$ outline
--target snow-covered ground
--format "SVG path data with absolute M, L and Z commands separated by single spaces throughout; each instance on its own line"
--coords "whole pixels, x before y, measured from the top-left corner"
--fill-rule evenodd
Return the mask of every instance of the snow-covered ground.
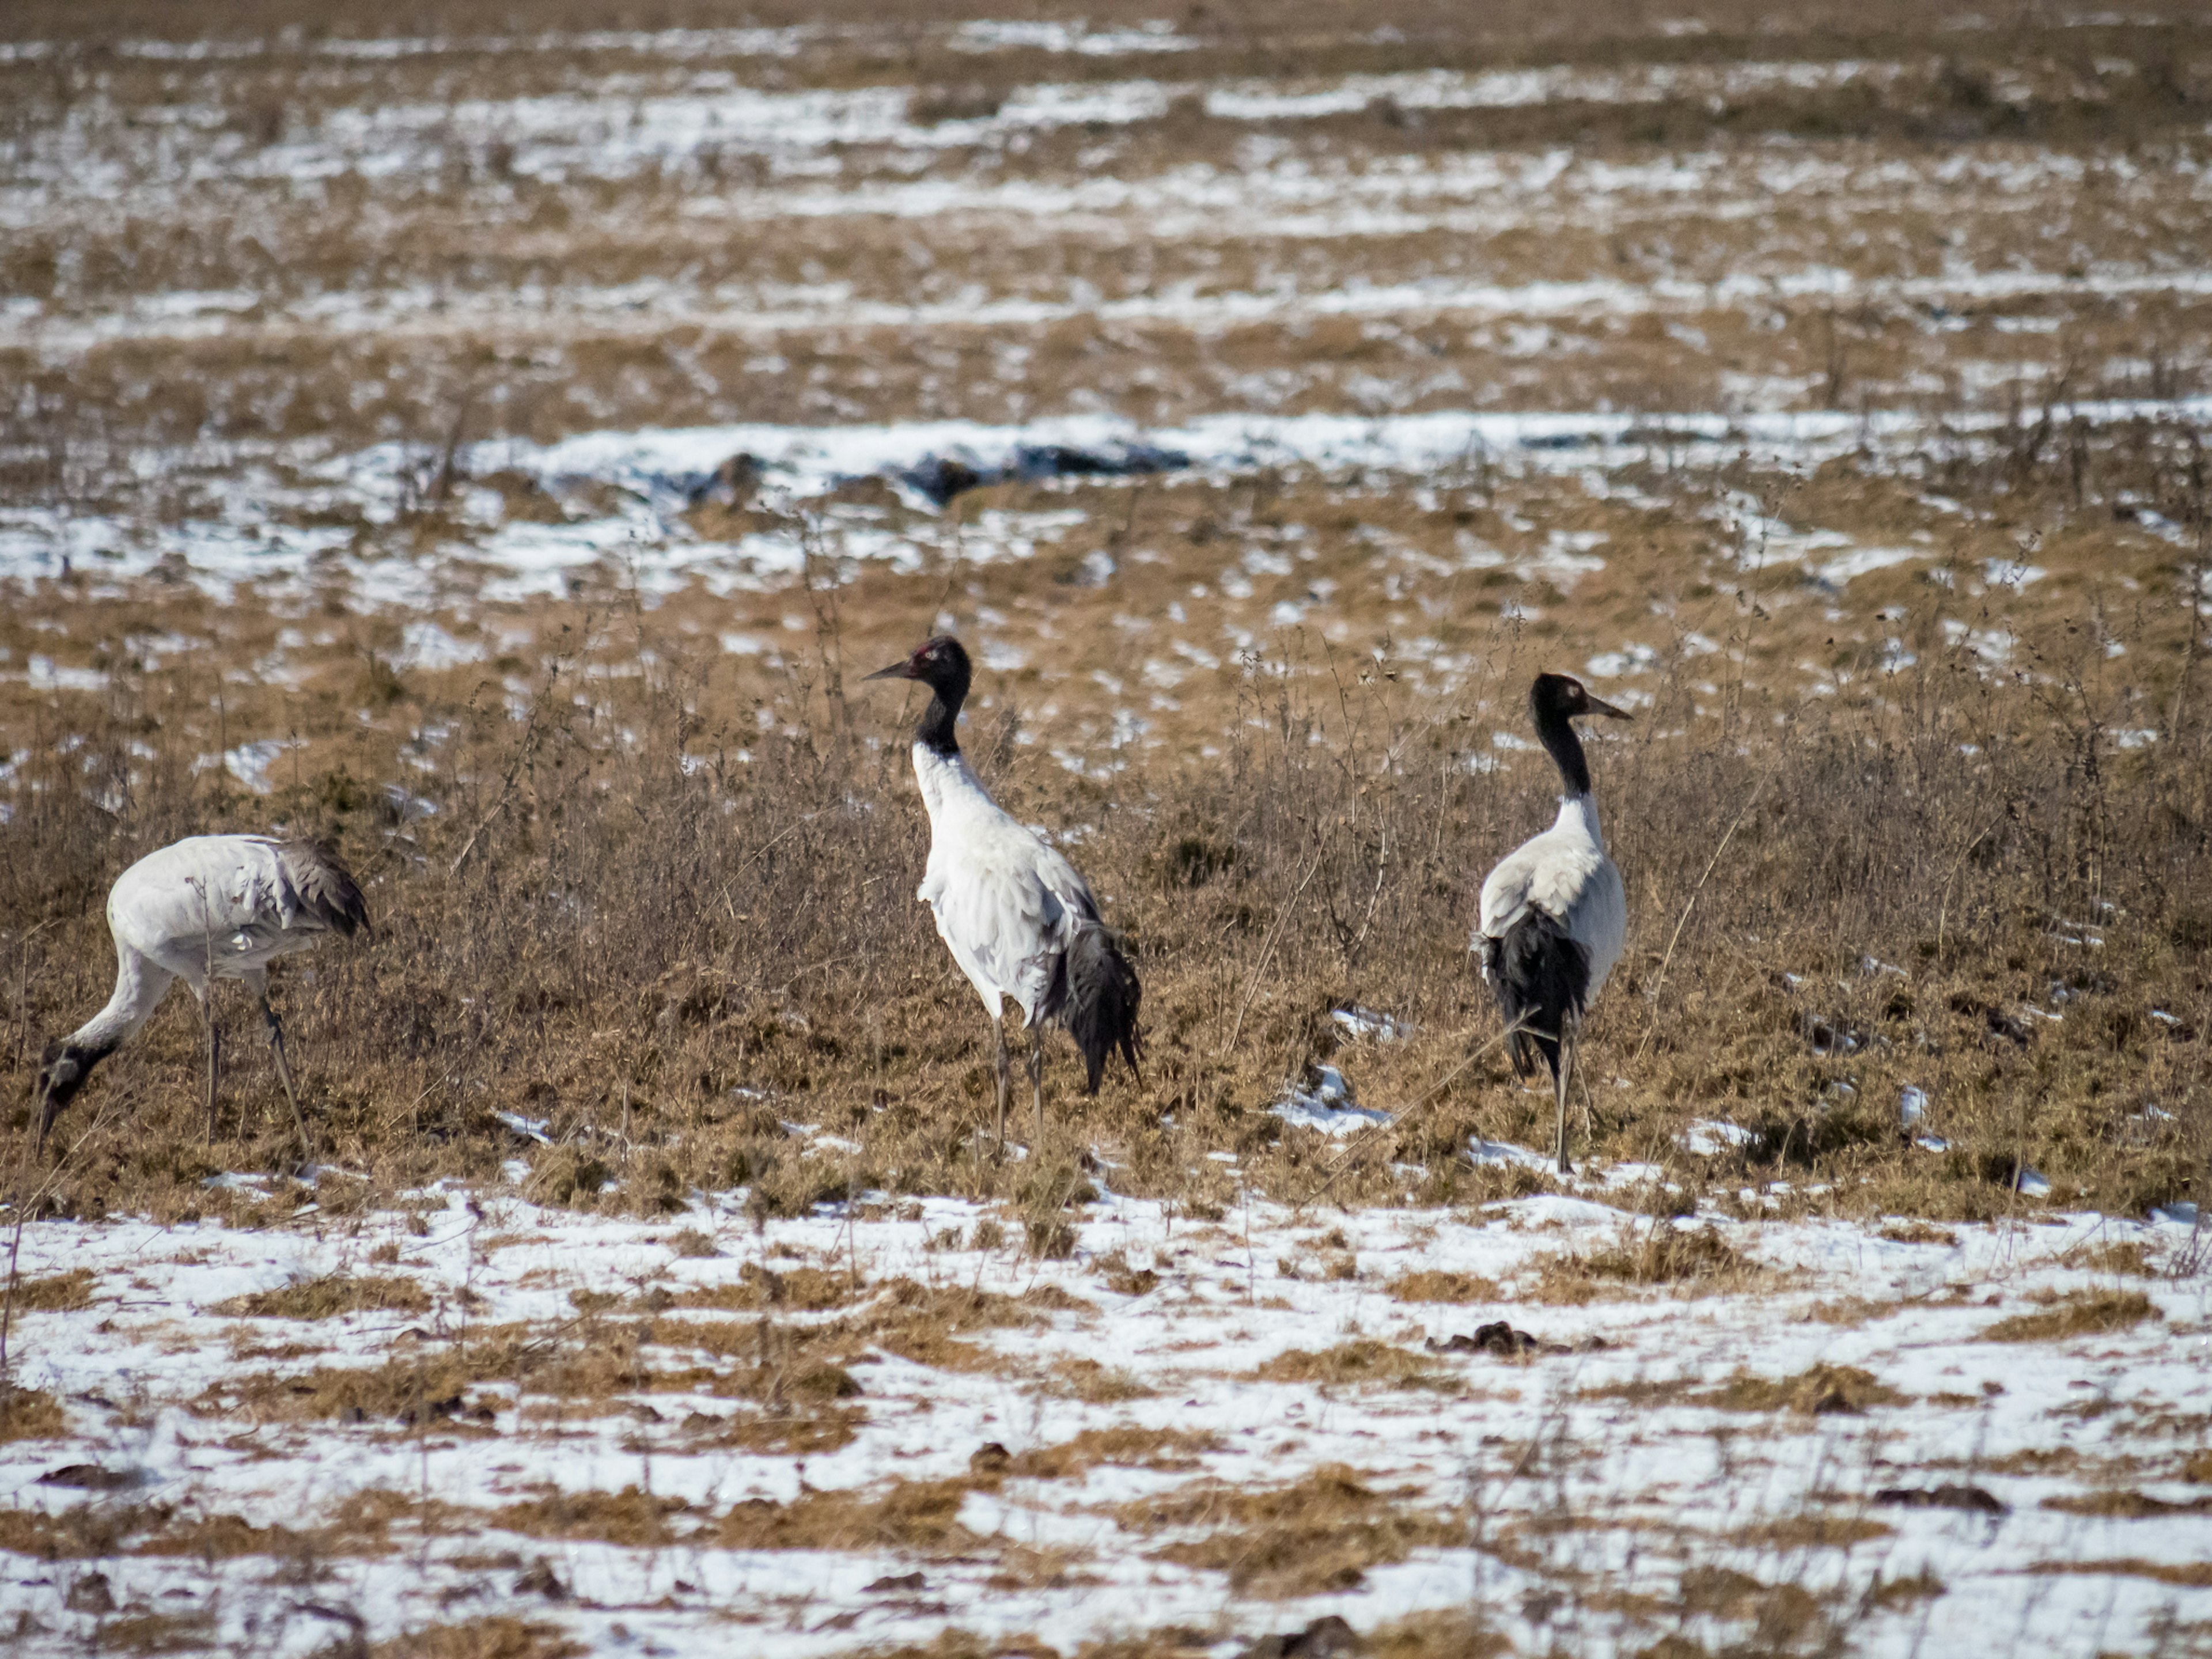
M 599 1651 L 817 1654 L 971 1633 L 985 1644 L 1022 1635 L 1057 1650 L 1180 1625 L 1231 1655 L 1253 1636 L 1338 1613 L 1363 1631 L 1425 1609 L 1468 1607 L 1522 1651 L 1634 1652 L 1670 1632 L 1710 1644 L 1746 1638 L 1761 1586 L 1802 1585 L 1852 1652 L 2066 1654 L 2146 1650 L 2154 1628 L 2212 1618 L 2206 1529 L 2207 1279 L 2170 1273 L 2193 1244 L 2187 1227 L 2073 1214 L 1944 1229 L 1818 1219 L 1653 1221 L 1621 1209 L 1632 1182 L 1472 1208 L 1291 1212 L 1256 1201 L 1208 1222 L 1108 1193 L 1077 1213 L 1072 1256 L 1028 1255 L 1019 1224 L 955 1200 L 887 1200 L 755 1224 L 733 1192 L 654 1223 L 536 1207 L 509 1188 L 408 1194 L 405 1210 L 341 1218 L 306 1203 L 284 1227 L 34 1223 L 21 1237 L 24 1277 L 92 1273 L 89 1306 L 18 1316 L 10 1349 L 17 1381 L 62 1402 L 67 1434 L 0 1446 L 0 1496 L 17 1531 L 80 1510 L 109 1514 L 120 1534 L 101 1557 L 9 1558 L 0 1612 L 26 1655 L 79 1652 L 107 1620 L 161 1613 L 234 1650 L 306 1654 L 357 1620 L 369 1638 L 500 1612 L 561 1623 Z M 568 1376 L 604 1350 L 630 1368 L 611 1393 L 559 1393 L 541 1367 L 473 1382 L 421 1419 L 302 1420 L 275 1379 L 328 1369 L 454 1365 L 501 1343 Z M 1638 1247 L 1668 1226 L 1705 1231 L 1755 1265 L 1717 1279 L 1642 1288 L 1561 1271 L 1559 1259 Z M 411 1280 L 417 1306 L 311 1321 L 240 1316 L 227 1299 L 336 1275 Z M 733 1381 L 795 1343 L 858 1382 L 851 1398 L 760 1405 Z M 312 1551 L 216 1518 L 307 1534 L 368 1492 L 388 1521 L 373 1543 Z M 2124 1311 L 2103 1332 L 1986 1340 L 1998 1323 L 2099 1297 Z M 671 1501 L 647 1543 L 561 1497 L 630 1490 Z M 1447 1347 L 1499 1320 L 1546 1345 L 1521 1358 Z M 893 1313 L 989 1305 L 924 1340 Z M 848 1499 L 860 1522 L 829 1547 L 806 1522 Z M 222 1548 L 164 1541 L 199 1523 L 231 1528 Z M 805 1268 L 814 1274 L 781 1304 L 745 1294 Z M 1338 1562 L 1354 1562 L 1329 1583 L 1301 1582 L 1299 1561 Z M 1271 1526 L 1303 1540 L 1270 1567 Z M 793 1547 L 759 1547 L 764 1528 L 789 1524 Z M 926 1534 L 911 1522 L 925 1496 L 942 1510 Z M 1273 1519 L 1255 1496 L 1292 1489 Z
M 1507 472 L 1577 475 L 1604 493 L 1607 475 L 1654 465 L 1713 468 L 1741 457 L 1797 471 L 1852 453 L 1912 473 L 1923 447 L 1940 437 L 1956 452 L 2005 441 L 2017 420 L 2006 413 L 1933 418 L 1905 409 L 1753 414 L 1449 411 L 1378 417 L 1224 413 L 1163 428 L 1101 414 L 1004 425 L 950 420 L 811 427 L 761 423 L 592 432 L 544 446 L 506 439 L 467 446 L 456 458 L 460 476 L 522 475 L 556 499 L 601 484 L 617 493 L 558 523 L 511 518 L 495 490 L 463 489 L 448 511 L 449 540 L 404 550 L 362 546 L 343 521 L 382 527 L 421 501 L 441 460 L 423 445 L 386 444 L 337 455 L 316 442 L 145 453 L 133 460 L 137 476 L 198 489 L 199 510 L 180 519 L 29 504 L 0 506 L 0 581 L 76 573 L 127 580 L 161 568 L 222 598 L 235 583 L 349 574 L 358 605 L 415 606 L 476 586 L 492 602 L 562 592 L 571 575 L 612 566 L 647 593 L 678 588 L 696 577 L 717 594 L 790 583 L 812 552 L 915 570 L 933 555 L 978 565 L 1028 557 L 1083 518 L 1079 513 L 982 513 L 967 523 L 933 523 L 932 492 L 951 468 L 982 481 L 1126 473 L 1196 474 L 1220 483 L 1269 471 L 1378 471 L 1428 480 L 1475 464 Z M 1832 589 L 1870 571 L 1939 556 L 1936 548 L 1862 548 L 1832 532 L 1800 537 L 1749 503 L 1742 515 L 1755 565 L 1798 562 Z M 805 515 L 728 542 L 698 534 L 684 514 L 717 489 L 717 470 L 738 457 L 757 474 L 763 504 Z M 2212 421 L 2212 399 L 2081 401 L 2051 411 L 2087 431 L 2146 421 L 2200 428 Z M 885 478 L 922 517 L 891 529 L 870 508 L 819 511 L 817 498 L 843 481 Z M 1556 581 L 1603 565 L 1583 548 L 1519 569 Z M 1506 562 L 1477 548 L 1467 568 Z

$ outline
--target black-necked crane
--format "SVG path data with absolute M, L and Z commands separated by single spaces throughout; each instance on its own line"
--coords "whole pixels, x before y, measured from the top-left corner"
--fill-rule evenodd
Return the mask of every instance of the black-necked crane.
M 1528 1077 L 1540 1060 L 1551 1070 L 1558 1108 L 1556 1153 L 1560 1174 L 1572 1173 L 1567 1149 L 1567 1099 L 1582 1022 L 1624 948 L 1627 921 L 1626 896 L 1620 872 L 1607 853 L 1584 753 L 1571 721 L 1585 714 L 1630 720 L 1630 714 L 1590 696 L 1580 681 L 1548 672 L 1535 678 L 1529 697 L 1534 726 L 1560 774 L 1565 793 L 1553 826 L 1522 844 L 1492 870 L 1481 890 L 1479 921 L 1472 945 L 1507 1028 L 1508 1049 L 1516 1076 Z
M 970 769 L 957 744 L 956 722 L 973 678 L 969 657 L 956 638 L 939 636 L 920 647 L 910 658 L 866 678 L 918 680 L 934 694 L 915 732 L 912 759 L 931 829 L 931 847 L 918 898 L 931 908 L 940 938 L 983 1002 L 993 1026 L 1000 1147 L 1004 1150 L 1010 1073 L 1003 1005 L 1011 997 L 1030 1032 L 1029 1067 L 1040 1139 L 1043 1126 L 1042 1022 L 1067 1029 L 1085 1060 L 1088 1093 L 1097 1094 L 1107 1059 L 1117 1048 L 1136 1075 L 1139 1054 L 1138 1017 L 1141 990 L 1137 976 L 1106 927 L 1088 884 L 1063 855 L 997 805 Z
M 279 1073 L 303 1145 L 312 1158 L 312 1146 L 289 1070 L 281 1023 L 268 995 L 267 969 L 276 958 L 313 947 L 332 933 L 350 935 L 368 923 L 364 901 L 354 878 L 330 853 L 310 842 L 246 835 L 191 836 L 149 854 L 126 869 L 112 888 L 106 910 L 118 957 L 116 988 L 106 1006 L 74 1033 L 47 1046 L 40 1069 L 38 1146 L 94 1067 L 141 1029 L 175 981 L 183 979 L 198 1004 L 207 1040 L 208 1137 L 214 1137 L 220 1038 L 208 999 L 214 980 L 241 979 L 258 996 Z

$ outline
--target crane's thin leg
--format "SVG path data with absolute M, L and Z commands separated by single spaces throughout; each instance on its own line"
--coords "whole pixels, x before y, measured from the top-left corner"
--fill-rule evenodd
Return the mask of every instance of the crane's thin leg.
M 217 1079 L 221 1036 L 208 1000 L 209 994 L 204 992 L 197 998 L 207 1037 L 206 1107 L 207 1116 L 206 1129 L 207 1144 L 211 1147 L 215 1139 L 216 1123 Z
M 277 1070 L 293 1115 L 305 1158 L 312 1162 L 315 1156 L 313 1146 L 289 1073 L 283 1030 L 280 1020 L 264 988 L 259 999 Z
M 1581 1092 L 1583 1111 L 1585 1137 L 1586 1142 L 1594 1144 L 1594 1127 L 1593 1121 L 1594 1103 L 1586 1073 L 1577 1068 L 1575 1076 Z
M 1572 1037 L 1563 1030 L 1559 1048 L 1559 1065 L 1555 1079 L 1558 1116 L 1556 1146 L 1558 1170 L 1560 1175 L 1571 1175 L 1573 1171 L 1568 1152 L 1567 1132 L 1567 1105 L 1573 1059 Z
M 1002 1158 L 1006 1149 L 1006 1122 L 1011 1085 L 1010 1065 L 1002 1016 L 994 1014 L 993 1019 L 997 1110 L 997 1154 Z
M 1032 1087 L 1036 1143 L 1041 1151 L 1043 1144 L 1045 1123 L 1042 1081 L 1044 1069 L 1043 1030 L 1042 1026 L 1033 1024 L 1030 1031 L 1029 1074 Z

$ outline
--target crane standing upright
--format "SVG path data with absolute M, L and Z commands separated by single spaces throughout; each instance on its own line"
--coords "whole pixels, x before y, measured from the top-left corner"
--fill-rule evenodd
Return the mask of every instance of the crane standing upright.
M 1507 1028 L 1509 1053 L 1517 1076 L 1528 1077 L 1540 1060 L 1552 1072 L 1558 1110 L 1556 1154 L 1560 1174 L 1573 1172 L 1567 1149 L 1567 1099 L 1582 1022 L 1624 948 L 1627 921 L 1626 893 L 1619 871 L 1607 854 L 1584 752 L 1571 720 L 1585 714 L 1630 720 L 1629 713 L 1590 696 L 1580 681 L 1549 672 L 1535 678 L 1529 698 L 1536 732 L 1559 771 L 1565 791 L 1554 825 L 1522 844 L 1494 866 L 1483 885 L 1473 946 Z
M 207 1038 L 207 1134 L 214 1139 L 220 1037 L 207 1000 L 215 979 L 244 980 L 258 996 L 279 1073 L 304 1150 L 313 1152 L 287 1062 L 282 1024 L 268 996 L 267 969 L 276 958 L 314 946 L 333 932 L 349 936 L 368 923 L 364 902 L 354 878 L 329 852 L 310 842 L 246 835 L 190 836 L 149 854 L 125 870 L 111 890 L 106 911 L 118 957 L 118 982 L 107 1005 L 69 1036 L 49 1044 L 41 1060 L 37 1144 L 41 1152 L 49 1130 L 99 1063 L 139 1031 L 176 980 L 183 979 L 198 1001 Z
M 928 641 L 905 660 L 866 678 L 921 681 L 934 694 L 916 730 L 912 758 L 933 836 L 919 898 L 931 908 L 939 935 L 985 1005 L 994 1028 L 999 1147 L 1004 1149 L 1010 1079 L 1003 1003 L 1012 997 L 1030 1030 L 1029 1067 L 1040 1140 L 1043 1128 L 1042 1035 L 1039 1021 L 1064 1025 L 1085 1057 L 1088 1093 L 1097 1094 L 1106 1060 L 1117 1048 L 1138 1075 L 1139 981 L 1107 927 L 1087 884 L 1065 857 L 996 805 L 969 766 L 957 744 L 955 723 L 973 678 L 968 653 L 955 638 L 943 635 Z

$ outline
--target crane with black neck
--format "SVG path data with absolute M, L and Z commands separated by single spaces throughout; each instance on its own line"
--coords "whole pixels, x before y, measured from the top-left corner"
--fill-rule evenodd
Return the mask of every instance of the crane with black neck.
M 1066 857 L 994 802 L 959 750 L 956 723 L 973 678 L 969 655 L 956 638 L 933 637 L 905 659 L 866 678 L 919 681 L 933 693 L 913 738 L 913 764 L 932 832 L 930 850 L 917 898 L 930 907 L 939 936 L 991 1017 L 994 1050 L 998 1146 L 1003 1152 L 1011 1079 L 1004 1005 L 1011 998 L 1031 1033 L 1028 1066 L 1040 1140 L 1044 1128 L 1042 1024 L 1059 1024 L 1069 1032 L 1085 1060 L 1088 1093 L 1097 1094 L 1106 1061 L 1117 1048 L 1138 1076 L 1139 982 L 1085 880 Z
M 1579 680 L 1547 672 L 1534 681 L 1529 702 L 1536 733 L 1559 772 L 1563 792 L 1554 824 L 1505 855 L 1484 882 L 1472 945 L 1507 1029 L 1508 1051 L 1517 1076 L 1528 1077 L 1540 1062 L 1551 1071 L 1558 1110 L 1556 1154 L 1559 1173 L 1572 1173 L 1567 1144 L 1567 1101 L 1582 1024 L 1624 948 L 1628 921 L 1624 884 L 1605 847 L 1586 757 L 1572 721 L 1585 715 L 1630 720 L 1629 713 L 1591 696 Z

